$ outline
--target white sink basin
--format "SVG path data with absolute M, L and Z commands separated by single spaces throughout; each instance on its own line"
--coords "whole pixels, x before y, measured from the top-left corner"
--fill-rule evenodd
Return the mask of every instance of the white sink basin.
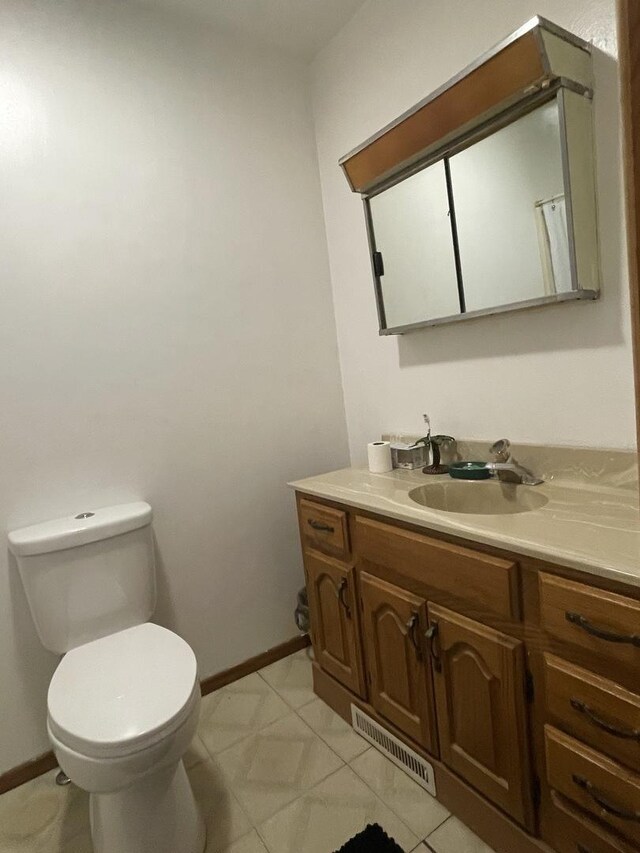
M 548 503 L 548 498 L 534 486 L 506 483 L 498 481 L 451 481 L 445 482 L 434 482 L 423 485 L 410 491 L 409 496 L 415 503 L 428 508 L 453 513 L 492 515 L 507 515 L 526 512 L 539 509 Z

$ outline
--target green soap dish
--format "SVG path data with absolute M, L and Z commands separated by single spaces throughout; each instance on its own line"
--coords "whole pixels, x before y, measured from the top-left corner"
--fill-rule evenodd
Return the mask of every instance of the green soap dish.
M 491 478 L 491 472 L 485 462 L 477 461 L 465 461 L 453 463 L 449 467 L 449 474 L 452 478 L 468 480 L 482 480 Z

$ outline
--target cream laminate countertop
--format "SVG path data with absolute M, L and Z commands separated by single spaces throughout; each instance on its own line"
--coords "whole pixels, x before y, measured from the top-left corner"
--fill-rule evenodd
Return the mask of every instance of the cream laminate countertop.
M 365 468 L 347 468 L 289 483 L 296 491 L 333 501 L 422 527 L 536 558 L 605 578 L 640 587 L 640 512 L 637 493 L 634 489 L 613 487 L 592 482 L 582 483 L 555 480 L 538 486 L 517 486 L 518 489 L 532 489 L 548 498 L 548 503 L 541 508 L 510 515 L 466 514 L 430 509 L 416 504 L 409 496 L 410 490 L 430 482 L 452 482 L 448 476 L 427 476 L 420 471 L 395 470 L 385 474 L 372 474 Z M 464 483 L 465 488 L 483 488 L 489 481 Z

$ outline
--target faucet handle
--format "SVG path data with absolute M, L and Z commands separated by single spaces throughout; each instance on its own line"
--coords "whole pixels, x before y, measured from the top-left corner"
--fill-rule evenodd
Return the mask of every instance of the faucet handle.
M 490 453 L 497 462 L 507 462 L 511 456 L 511 446 L 508 439 L 502 439 L 495 442 L 490 449 Z
M 422 417 L 425 425 L 426 427 L 428 440 L 429 439 L 431 438 L 431 423 L 428 414 L 424 413 L 423 413 Z
M 418 439 L 414 443 L 415 445 L 422 443 L 429 449 L 431 445 L 431 425 L 429 417 L 426 413 L 422 415 L 424 423 L 426 427 L 427 431 L 426 435 Z

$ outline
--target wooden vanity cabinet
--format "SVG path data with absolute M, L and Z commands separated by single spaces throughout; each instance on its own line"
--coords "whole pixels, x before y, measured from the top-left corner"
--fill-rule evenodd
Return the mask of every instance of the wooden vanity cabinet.
M 355 594 L 354 568 L 341 566 L 338 562 L 308 553 L 306 561 L 307 589 L 311 619 L 311 633 L 316 659 L 321 666 L 338 681 L 358 695 L 365 696 L 365 689 L 357 624 L 357 600 Z
M 499 853 L 543 853 L 551 848 L 561 853 L 640 853 L 640 595 L 638 591 L 479 545 L 475 547 L 321 499 L 297 495 L 315 655 L 314 684 L 319 695 L 349 722 L 353 704 L 433 765 L 438 799 Z
M 633 848 L 621 838 L 604 828 L 601 823 L 573 806 L 564 798 L 554 793 L 551 805 L 552 813 L 549 824 L 549 832 L 547 839 L 553 848 L 560 853 L 633 853 Z
M 393 723 L 414 741 L 423 746 L 431 753 L 437 753 L 434 719 L 431 668 L 424 651 L 424 635 L 426 631 L 426 600 L 362 571 L 360 577 L 360 589 L 362 612 L 362 635 L 369 682 L 371 704 L 380 714 Z
M 524 646 L 522 642 L 442 607 L 430 603 L 428 610 L 430 626 L 433 636 L 431 640 L 440 751 L 442 761 L 484 795 L 523 825 L 530 823 L 531 799 L 531 783 L 528 755 L 526 715 Z

